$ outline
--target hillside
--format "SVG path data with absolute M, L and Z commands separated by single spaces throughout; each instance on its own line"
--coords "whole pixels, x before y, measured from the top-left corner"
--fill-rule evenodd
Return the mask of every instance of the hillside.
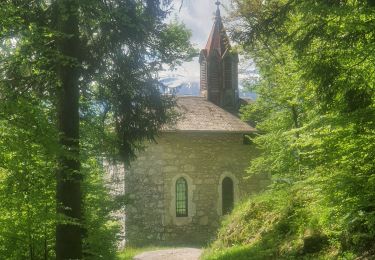
M 261 259 L 370 259 L 371 252 L 363 248 L 357 251 L 348 249 L 349 240 L 339 223 L 339 217 L 331 219 L 334 208 L 329 207 L 312 181 L 299 183 L 293 186 L 289 185 L 271 189 L 259 195 L 249 198 L 238 205 L 232 214 L 225 219 L 216 239 L 205 251 L 203 260 L 215 260 L 234 259 L 238 260 Z
M 251 198 L 239 205 L 232 214 L 225 219 L 216 239 L 206 251 L 204 259 L 375 259 L 375 126 L 374 51 L 375 35 L 373 30 L 375 22 L 375 6 L 373 1 L 262 1 L 240 0 L 234 15 L 244 27 L 236 28 L 235 36 L 244 50 L 254 61 L 259 71 L 260 79 L 252 87 L 257 96 L 256 101 L 241 110 L 243 119 L 255 122 L 259 135 L 252 139 L 261 152 L 258 158 L 249 160 L 248 174 L 271 174 L 274 184 L 267 192 Z

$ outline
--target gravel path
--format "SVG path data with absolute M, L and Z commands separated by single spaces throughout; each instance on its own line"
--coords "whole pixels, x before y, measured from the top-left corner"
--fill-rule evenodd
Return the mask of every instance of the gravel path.
M 175 248 L 177 249 L 159 250 L 155 251 L 145 252 L 134 257 L 133 259 L 136 260 L 198 260 L 202 252 L 202 250 L 201 249 L 193 248 Z

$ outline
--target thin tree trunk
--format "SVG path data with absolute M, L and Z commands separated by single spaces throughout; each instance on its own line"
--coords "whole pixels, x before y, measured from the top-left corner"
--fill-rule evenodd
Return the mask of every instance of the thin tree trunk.
M 292 117 L 294 125 L 295 128 L 299 128 L 300 127 L 299 123 L 298 118 L 299 117 L 296 105 L 292 105 L 291 110 L 292 108 Z M 296 136 L 296 138 L 299 138 L 299 134 L 297 131 Z
M 48 235 L 47 226 L 45 223 L 44 228 L 44 260 L 48 260 Z M 44 211 L 46 217 L 48 213 L 47 201 L 45 204 L 45 209 Z
M 44 260 L 48 260 L 48 246 L 47 235 L 46 226 L 44 229 Z
M 300 127 L 299 118 L 298 110 L 296 105 L 292 105 L 292 118 L 294 123 L 294 127 L 297 129 Z M 296 148 L 296 159 L 298 163 L 298 170 L 300 175 L 302 174 L 301 161 L 301 156 L 299 148 Z M 296 131 L 295 135 L 296 139 L 299 139 L 300 136 L 298 131 L 297 133 Z
M 78 0 L 61 0 L 57 1 L 58 9 L 58 28 L 65 36 L 59 41 L 59 48 L 64 60 L 60 62 L 59 74 L 61 85 L 58 96 L 58 116 L 60 136 L 60 142 L 63 148 L 62 152 L 59 159 L 59 168 L 57 174 L 57 189 L 56 193 L 57 205 L 57 213 L 64 219 L 59 219 L 56 228 L 56 257 L 58 260 L 63 259 L 82 259 L 82 229 L 81 225 L 82 213 L 82 202 L 81 185 L 82 177 L 80 171 L 79 148 L 79 88 L 78 84 L 79 70 L 78 64 L 79 46 L 78 15 Z

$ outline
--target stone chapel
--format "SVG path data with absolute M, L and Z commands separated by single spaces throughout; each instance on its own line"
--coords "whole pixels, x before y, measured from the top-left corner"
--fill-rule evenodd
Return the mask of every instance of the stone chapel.
M 244 143 L 244 135 L 253 133 L 255 129 L 235 116 L 240 104 L 238 85 L 238 55 L 232 51 L 229 40 L 224 28 L 220 14 L 219 3 L 217 8 L 213 26 L 205 48 L 200 53 L 200 97 L 177 97 L 177 109 L 181 116 L 174 125 L 166 126 L 157 139 L 156 143 L 150 144 L 125 171 L 125 193 L 129 195 L 131 202 L 125 209 L 125 231 L 126 243 L 134 245 L 157 244 L 197 244 L 206 243 L 214 237 L 223 216 L 229 213 L 237 202 L 245 195 L 258 192 L 270 182 L 266 176 L 244 178 L 250 159 L 256 155 L 255 146 Z

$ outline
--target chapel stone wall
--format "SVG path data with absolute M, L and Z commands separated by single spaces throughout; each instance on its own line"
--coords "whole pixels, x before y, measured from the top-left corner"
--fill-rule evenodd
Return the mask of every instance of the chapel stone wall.
M 261 176 L 243 179 L 245 172 L 250 160 L 255 157 L 256 151 L 254 145 L 243 145 L 243 134 L 209 133 L 180 133 L 163 133 L 157 140 L 157 144 L 151 144 L 141 153 L 137 159 L 126 172 L 125 181 L 125 190 L 132 199 L 132 203 L 126 207 L 126 238 L 128 244 L 203 244 L 213 238 L 219 226 L 221 218 L 221 183 L 224 177 L 230 177 L 234 182 L 235 201 L 239 201 L 246 194 L 256 193 L 265 188 L 269 181 L 268 176 Z M 184 177 L 188 183 L 188 217 L 175 217 L 175 183 L 178 177 Z

